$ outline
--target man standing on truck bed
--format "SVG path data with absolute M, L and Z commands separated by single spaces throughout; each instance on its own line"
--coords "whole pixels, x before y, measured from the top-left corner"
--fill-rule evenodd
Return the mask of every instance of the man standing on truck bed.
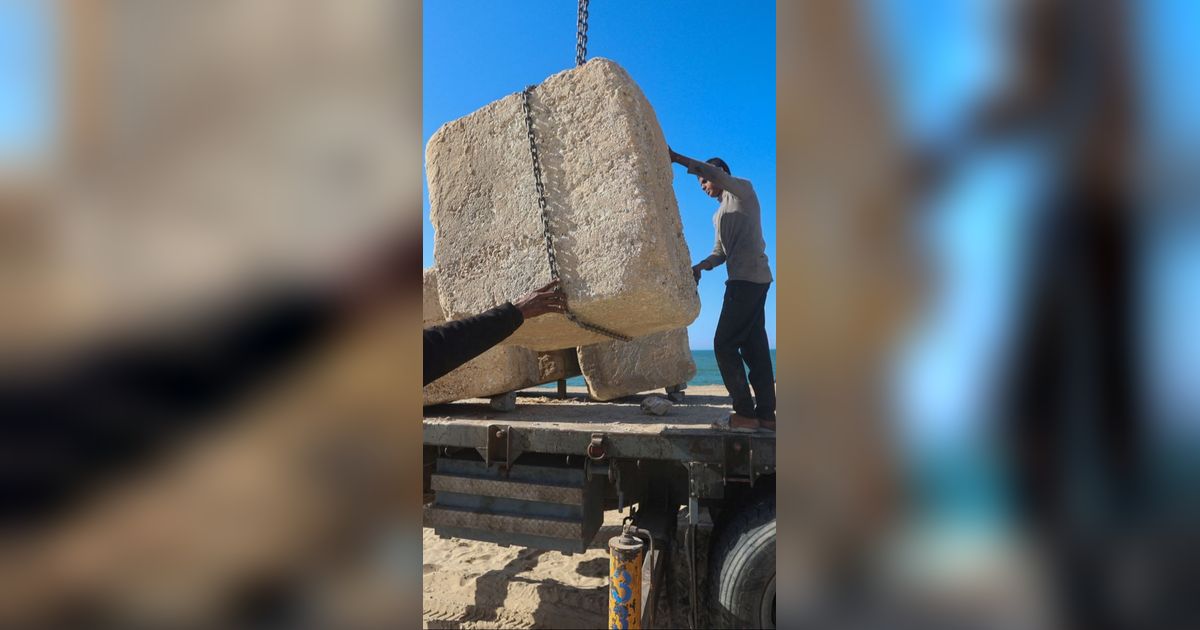
M 765 298 L 773 278 L 768 263 L 762 231 L 758 198 L 749 180 L 732 176 L 729 166 L 720 158 L 712 158 L 704 163 L 669 150 L 672 162 L 685 166 L 689 173 L 697 175 L 701 187 L 708 196 L 719 200 L 719 207 L 713 219 L 716 236 L 713 252 L 691 268 L 697 284 L 702 271 L 710 271 L 725 262 L 728 276 L 723 304 L 714 339 L 714 354 L 726 388 L 731 396 L 734 412 L 730 417 L 730 426 L 734 428 L 775 430 L 776 397 L 773 370 L 765 327 Z M 750 369 L 747 383 L 746 367 Z

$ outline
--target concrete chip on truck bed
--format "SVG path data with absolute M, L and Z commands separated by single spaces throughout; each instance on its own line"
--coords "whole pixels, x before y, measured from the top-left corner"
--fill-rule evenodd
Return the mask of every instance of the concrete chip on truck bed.
M 635 338 L 685 326 L 694 320 L 700 309 L 672 184 L 673 175 L 667 145 L 651 105 L 625 71 L 613 62 L 595 57 L 582 66 L 553 75 L 532 91 L 530 99 L 562 285 L 573 311 L 585 320 Z M 441 304 L 449 320 L 471 315 L 548 283 L 550 274 L 535 187 L 521 93 L 514 93 L 439 128 L 426 147 L 426 164 Z M 504 343 L 540 350 L 554 350 L 609 341 L 607 337 L 581 329 L 559 314 L 529 320 Z

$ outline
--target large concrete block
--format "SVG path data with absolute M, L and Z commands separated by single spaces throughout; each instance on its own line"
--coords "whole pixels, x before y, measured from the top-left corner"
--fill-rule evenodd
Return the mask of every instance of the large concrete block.
M 437 275 L 435 268 L 428 268 L 423 271 L 422 313 L 423 327 L 427 327 L 445 322 L 445 318 L 439 302 L 438 295 Z
M 579 364 L 592 398 L 604 401 L 655 389 L 686 383 L 695 375 L 696 369 L 690 350 L 686 327 L 639 338 L 630 342 L 610 342 L 578 348 Z
M 528 387 L 539 382 L 539 366 L 537 354 L 530 350 L 515 346 L 496 346 L 442 377 L 423 387 L 423 405 L 433 405 L 468 398 L 486 397 Z M 444 322 L 437 298 L 438 286 L 438 275 L 434 269 L 426 269 L 423 275 L 423 327 Z
M 673 176 L 667 146 L 652 107 L 626 72 L 612 61 L 594 58 L 583 66 L 553 75 L 532 91 L 531 99 L 551 225 L 563 287 L 573 310 L 584 319 L 634 337 L 684 327 L 698 315 L 699 304 L 672 184 Z M 515 93 L 441 127 L 430 140 L 425 153 L 441 302 L 444 312 L 452 318 L 473 314 L 545 284 L 550 278 L 520 93 Z M 506 342 L 542 351 L 606 342 L 607 338 L 579 328 L 557 313 L 529 321 Z

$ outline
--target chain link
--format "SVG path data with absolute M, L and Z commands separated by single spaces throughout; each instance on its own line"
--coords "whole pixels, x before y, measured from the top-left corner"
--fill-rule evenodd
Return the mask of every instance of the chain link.
M 587 45 L 588 13 L 588 6 L 589 0 L 579 0 L 578 4 L 577 21 L 577 36 L 576 59 L 576 65 L 581 66 L 586 62 Z
M 542 225 L 544 241 L 552 280 L 561 282 L 557 261 L 557 254 L 550 226 L 549 212 L 545 196 L 545 189 L 542 179 L 542 172 L 535 134 L 530 100 L 530 96 L 534 86 L 526 86 L 522 93 L 522 104 L 531 157 L 535 187 Z M 566 317 L 577 326 L 590 332 L 622 341 L 631 341 L 630 337 L 600 326 L 584 321 L 568 309 L 565 313 Z M 586 6 L 586 0 L 582 0 L 581 7 Z

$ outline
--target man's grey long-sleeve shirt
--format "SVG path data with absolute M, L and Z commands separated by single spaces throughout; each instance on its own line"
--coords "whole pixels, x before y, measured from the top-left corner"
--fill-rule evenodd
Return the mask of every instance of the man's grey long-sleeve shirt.
M 704 162 L 694 161 L 688 172 L 706 178 L 723 190 L 720 205 L 713 218 L 716 237 L 713 251 L 705 260 L 716 266 L 726 262 L 728 279 L 770 284 L 773 280 L 766 254 L 761 224 L 759 200 L 749 180 L 733 177 L 717 166 Z

